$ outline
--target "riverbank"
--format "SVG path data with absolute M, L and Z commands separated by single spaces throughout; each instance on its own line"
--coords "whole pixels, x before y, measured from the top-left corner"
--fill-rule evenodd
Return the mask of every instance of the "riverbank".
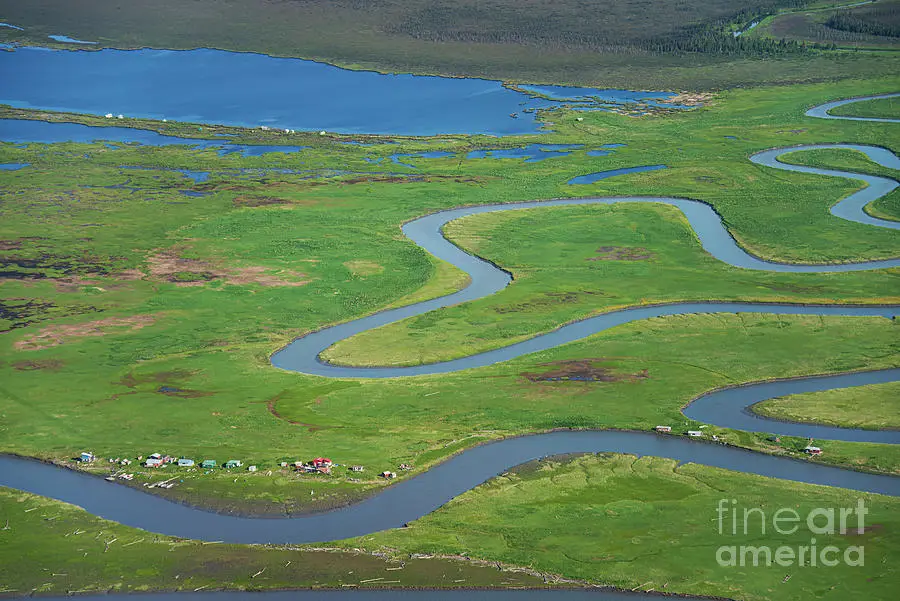
M 2 597 L 41 596 L 68 594 L 82 595 L 105 592 L 193 591 L 351 588 L 355 589 L 404 588 L 497 588 L 542 587 L 547 585 L 545 579 L 523 570 L 445 559 L 388 558 L 384 555 L 336 548 L 320 550 L 262 546 L 246 547 L 223 544 L 208 544 L 156 535 L 99 519 L 74 506 L 0 487 L 0 515 L 9 528 L 0 532 L 4 542 L 0 551 L 0 564 L 7 568 L 25 561 L 33 570 L 3 570 Z M 561 587 L 578 583 L 566 583 L 551 576 L 550 582 Z
M 662 594 L 698 594 L 716 597 L 755 599 L 792 598 L 821 583 L 821 569 L 794 570 L 790 585 L 777 587 L 782 571 L 748 567 L 728 568 L 729 585 L 718 584 L 715 548 L 723 542 L 740 543 L 748 537 L 723 536 L 715 531 L 715 509 L 718 498 L 739 492 L 743 506 L 790 507 L 806 512 L 813 507 L 855 505 L 858 496 L 836 489 L 795 484 L 652 458 L 592 454 L 532 462 L 511 470 L 408 527 L 324 547 L 287 548 L 200 543 L 158 536 L 94 518 L 74 507 L 27 494 L 0 490 L 0 516 L 11 520 L 0 536 L 15 534 L 1 552 L 27 562 L 36 570 L 20 570 L 5 579 L 7 597 L 34 589 L 38 594 L 85 593 L 113 588 L 120 591 L 220 589 L 265 590 L 301 587 L 313 579 L 313 587 L 408 587 L 422 577 L 427 589 L 442 581 L 451 586 L 530 587 L 586 584 Z M 868 561 L 864 568 L 839 567 L 828 583 L 836 593 L 857 590 L 857 579 L 865 579 L 872 599 L 890 599 L 888 580 L 879 576 L 887 564 L 877 559 L 887 555 L 895 542 L 887 535 L 896 516 L 896 499 L 864 494 L 869 528 L 863 536 L 819 535 L 820 545 L 865 544 Z M 790 536 L 773 534 L 765 539 L 772 545 L 806 544 L 802 534 Z M 685 577 L 685 561 L 695 568 Z M 755 545 L 760 543 L 759 535 L 750 533 Z M 141 568 L 153 564 L 153 572 Z

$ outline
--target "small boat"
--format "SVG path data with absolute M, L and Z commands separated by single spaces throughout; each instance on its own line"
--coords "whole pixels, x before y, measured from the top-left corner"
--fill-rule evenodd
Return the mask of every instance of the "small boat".
M 509 117 L 510 116 L 512 118 L 518 118 L 518 114 L 514 112 L 515 113 L 510 113 Z
M 105 478 L 106 481 L 113 482 L 116 480 L 116 477 L 111 475 Z

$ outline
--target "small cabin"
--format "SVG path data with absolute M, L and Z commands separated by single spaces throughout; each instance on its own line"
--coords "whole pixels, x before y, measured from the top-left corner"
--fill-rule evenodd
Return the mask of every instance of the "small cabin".
M 821 448 L 813 446 L 809 446 L 804 449 L 804 452 L 810 455 L 817 456 L 822 454 L 823 452 Z
M 233 460 L 229 460 L 224 464 L 224 468 L 229 469 L 240 467 L 243 465 L 241 460 L 231 459 Z
M 355 465 L 350 467 L 350 471 L 355 472 L 363 472 L 364 470 L 364 466 L 360 465 Z
M 258 469 L 259 468 L 255 465 L 251 465 L 246 469 L 250 472 L 256 472 Z
M 181 458 L 177 460 L 177 465 L 180 467 L 191 467 L 195 465 L 195 464 L 194 460 L 186 458 Z
M 162 460 L 163 458 L 161 454 L 159 453 L 154 453 L 148 456 L 152 459 L 157 459 Z
M 79 457 L 79 461 L 83 463 L 92 463 L 95 459 L 95 455 L 91 452 L 82 452 Z
M 671 426 L 670 426 L 659 425 L 655 427 L 655 431 L 661 433 L 670 433 L 672 430 Z
M 380 474 L 380 476 L 386 479 L 391 479 L 396 478 L 396 474 L 392 472 L 388 471 L 385 471 Z
M 207 469 L 216 468 L 218 463 L 214 460 L 205 460 L 201 462 L 201 467 Z
M 150 457 L 145 461 L 144 465 L 149 468 L 155 468 L 163 465 L 163 459 Z
M 702 437 L 703 435 L 702 431 L 687 431 L 687 434 L 689 437 L 696 438 Z
M 405 471 L 409 471 L 413 469 L 413 465 L 405 464 L 405 463 L 399 465 L 399 469 Z
M 322 467 L 330 467 L 334 464 L 332 462 L 329 458 L 319 457 L 312 461 L 312 465 L 317 468 Z

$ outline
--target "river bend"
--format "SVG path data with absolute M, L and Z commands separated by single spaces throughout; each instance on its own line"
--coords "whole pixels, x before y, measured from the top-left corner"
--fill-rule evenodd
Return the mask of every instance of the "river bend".
M 0 455 L 0 484 L 75 504 L 96 515 L 148 531 L 201 540 L 243 543 L 305 543 L 346 538 L 398 527 L 433 511 L 451 499 L 511 467 L 536 458 L 555 454 L 609 452 L 655 456 L 780 479 L 900 496 L 900 478 L 871 474 L 678 437 L 626 431 L 560 431 L 505 439 L 471 448 L 412 478 L 404 480 L 355 505 L 324 513 L 287 519 L 263 519 L 223 515 L 185 506 L 89 475 L 23 458 Z M 899 307 L 808 306 L 742 303 L 684 303 L 627 309 L 576 322 L 524 342 L 459 360 L 421 366 L 392 368 L 361 368 L 332 366 L 318 361 L 318 354 L 333 343 L 367 329 L 499 291 L 511 282 L 507 273 L 451 244 L 439 233 L 443 223 L 473 213 L 563 205 L 626 202 L 664 202 L 683 210 L 707 251 L 726 263 L 750 269 L 814 272 L 874 269 L 900 266 L 898 259 L 843 265 L 788 265 L 762 261 L 739 248 L 710 206 L 695 201 L 669 198 L 592 198 L 474 207 L 441 212 L 409 222 L 403 230 L 412 240 L 436 256 L 470 273 L 473 283 L 455 294 L 355 320 L 298 339 L 272 357 L 274 366 L 329 377 L 391 377 L 450 372 L 488 365 L 579 339 L 622 323 L 658 316 L 719 311 L 896 317 Z M 855 441 L 862 431 L 765 420 L 748 414 L 745 407 L 765 398 L 801 392 L 899 380 L 900 368 L 752 384 L 711 392 L 695 400 L 685 410 L 686 416 L 709 423 L 748 430 L 779 432 L 786 435 L 828 437 Z M 789 149 L 759 153 L 750 160 L 769 167 L 859 179 L 858 174 L 785 166 L 776 159 Z M 888 167 L 897 159 L 866 146 L 868 156 Z M 880 178 L 882 194 L 898 185 L 892 180 Z M 898 443 L 896 433 L 886 432 L 878 442 Z M 859 217 L 854 200 L 843 218 Z M 875 226 L 896 227 L 893 223 L 876 220 Z M 847 204 L 852 196 L 835 206 Z

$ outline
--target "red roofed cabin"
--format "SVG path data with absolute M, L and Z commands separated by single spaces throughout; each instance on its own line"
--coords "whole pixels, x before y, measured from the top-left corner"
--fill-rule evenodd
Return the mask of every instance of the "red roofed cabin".
M 331 470 L 332 462 L 330 459 L 320 457 L 313 460 L 312 463 L 313 468 L 319 473 L 330 474 Z

